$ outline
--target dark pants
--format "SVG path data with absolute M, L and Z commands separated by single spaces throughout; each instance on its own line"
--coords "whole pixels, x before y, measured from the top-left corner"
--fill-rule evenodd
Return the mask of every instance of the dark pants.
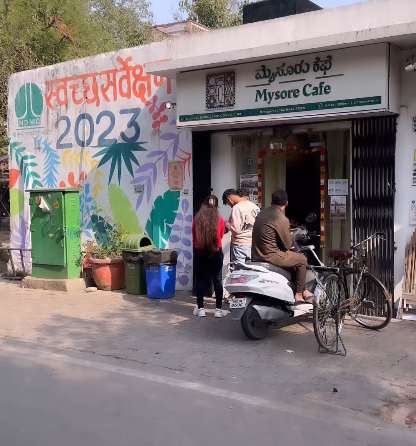
M 282 268 L 286 269 L 290 269 L 294 268 L 296 275 L 296 293 L 303 293 L 305 290 L 305 285 L 307 260 L 305 256 L 299 253 L 288 251 L 284 258 L 276 256 L 276 259 L 273 263 Z
M 198 308 L 204 308 L 204 291 L 209 285 L 212 280 L 216 298 L 216 308 L 222 309 L 223 291 L 222 280 L 222 271 L 224 255 L 221 249 L 215 254 L 211 256 L 205 251 L 197 248 L 194 249 L 194 271 L 196 279 L 196 293 Z

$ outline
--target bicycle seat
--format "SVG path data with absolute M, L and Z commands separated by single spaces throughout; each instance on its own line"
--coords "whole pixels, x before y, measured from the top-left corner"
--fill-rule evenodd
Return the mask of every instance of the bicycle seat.
M 351 250 L 333 249 L 335 250 L 329 250 L 327 256 L 328 254 L 328 258 L 335 260 L 339 260 L 348 259 L 352 258 L 353 254 Z

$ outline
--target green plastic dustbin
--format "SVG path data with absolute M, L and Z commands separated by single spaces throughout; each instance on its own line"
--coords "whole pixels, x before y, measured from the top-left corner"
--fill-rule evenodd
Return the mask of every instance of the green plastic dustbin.
M 147 236 L 138 234 L 127 236 L 123 246 L 122 256 L 125 262 L 125 275 L 126 291 L 130 294 L 143 295 L 147 294 L 146 279 L 146 275 L 142 253 L 147 250 L 155 248 L 151 239 Z

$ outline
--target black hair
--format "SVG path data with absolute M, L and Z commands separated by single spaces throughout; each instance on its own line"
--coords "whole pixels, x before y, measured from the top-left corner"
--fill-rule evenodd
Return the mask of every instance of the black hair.
M 237 190 L 237 193 L 239 197 L 249 197 L 250 195 L 249 190 L 244 188 L 241 188 Z
M 228 189 L 223 193 L 222 198 L 223 204 L 226 205 L 228 201 L 228 199 L 231 195 L 235 195 L 240 196 L 238 191 L 234 189 Z
M 283 206 L 288 202 L 288 196 L 285 190 L 276 190 L 272 195 L 272 205 Z

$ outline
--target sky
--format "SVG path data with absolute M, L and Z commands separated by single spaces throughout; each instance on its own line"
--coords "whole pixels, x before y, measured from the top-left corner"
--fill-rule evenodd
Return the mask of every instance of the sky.
M 154 15 L 154 20 L 155 24 L 164 24 L 174 22 L 172 12 L 176 10 L 179 2 L 179 0 L 150 0 L 151 4 L 152 4 L 151 8 Z M 349 5 L 355 3 L 360 3 L 367 0 L 311 0 L 318 5 L 324 8 L 331 8 L 340 6 Z

